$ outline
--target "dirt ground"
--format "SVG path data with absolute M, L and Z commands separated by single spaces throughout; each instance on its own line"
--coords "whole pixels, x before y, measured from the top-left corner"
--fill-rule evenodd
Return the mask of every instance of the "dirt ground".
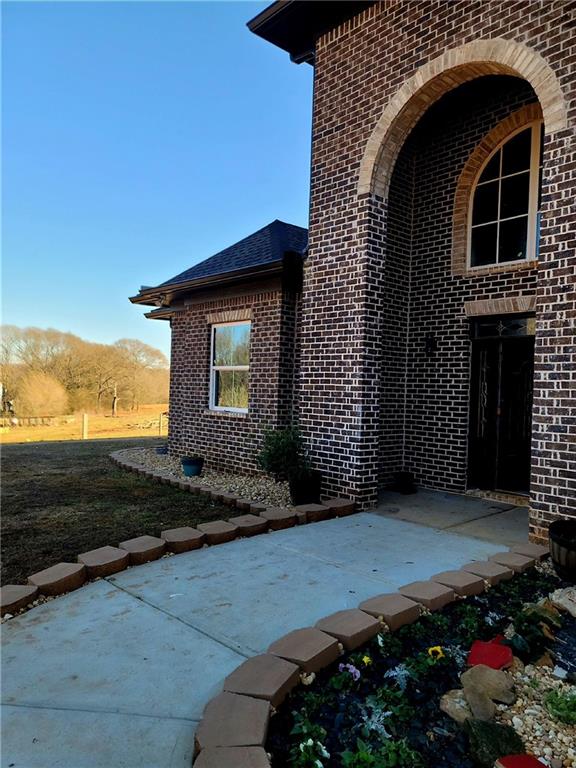
M 88 439 L 155 437 L 166 436 L 168 423 L 166 417 L 160 426 L 160 414 L 167 412 L 168 408 L 167 404 L 149 404 L 140 406 L 136 411 L 120 411 L 117 417 L 113 417 L 109 414 L 88 414 Z M 82 414 L 77 414 L 71 417 L 71 422 L 55 425 L 25 426 L 14 426 L 0 429 L 0 442 L 4 444 L 23 443 L 46 441 L 82 440 Z
M 2 512 L 1 527 L 2 583 L 25 583 L 28 575 L 61 561 L 75 562 L 78 554 L 105 545 L 116 545 L 121 541 L 143 534 L 158 535 L 162 529 L 183 526 L 230 516 L 229 508 L 195 495 L 145 479 L 115 467 L 108 458 L 109 452 L 123 448 L 152 445 L 157 439 L 73 441 L 2 446 Z

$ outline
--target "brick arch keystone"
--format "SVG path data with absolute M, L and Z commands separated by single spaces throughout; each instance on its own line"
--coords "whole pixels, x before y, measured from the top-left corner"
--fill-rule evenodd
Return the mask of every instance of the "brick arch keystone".
M 462 84 L 478 77 L 497 74 L 510 75 L 522 78 L 530 84 L 535 91 L 542 110 L 546 134 L 552 134 L 567 127 L 567 113 L 565 101 L 558 79 L 546 60 L 535 50 L 523 44 L 502 38 L 494 38 L 475 41 L 447 51 L 418 69 L 391 98 L 368 140 L 361 163 L 357 189 L 358 195 L 375 194 L 386 197 L 392 172 L 399 152 L 406 138 L 428 108 L 445 94 Z

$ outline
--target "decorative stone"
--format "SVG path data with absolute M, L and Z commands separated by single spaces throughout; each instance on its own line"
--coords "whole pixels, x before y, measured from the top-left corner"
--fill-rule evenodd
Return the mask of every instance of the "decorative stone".
M 194 763 L 194 768 L 270 768 L 270 763 L 263 747 L 215 747 L 202 750 Z
M 430 580 L 451 588 L 460 596 L 467 596 L 478 595 L 485 591 L 484 580 L 480 577 L 476 576 L 465 571 L 455 570 L 451 571 L 445 571 L 432 576 Z
M 237 508 L 242 511 L 250 512 L 252 502 L 248 499 L 242 498 L 237 498 L 235 503 Z
M 557 608 L 567 612 L 572 616 L 576 618 L 576 587 L 566 587 L 566 588 L 555 590 L 550 596 L 551 603 Z
M 461 566 L 460 570 L 468 572 L 480 577 L 494 586 L 500 582 L 511 579 L 514 575 L 514 571 L 511 569 L 492 561 L 488 560 L 486 561 L 475 561 Z
M 306 673 L 316 672 L 336 660 L 340 652 L 337 640 L 316 628 L 306 628 L 292 631 L 270 645 L 268 652 L 298 664 Z
M 235 494 L 226 492 L 221 494 L 221 503 L 227 506 L 235 506 L 236 498 Z
M 223 692 L 210 701 L 204 711 L 203 718 L 196 731 L 195 737 L 196 749 L 201 750 L 206 748 L 236 746 L 263 746 L 266 738 L 270 711 L 270 702 L 229 692 Z
M 379 618 L 381 617 L 387 625 L 392 631 L 396 630 L 405 625 L 410 624 L 417 620 L 420 615 L 420 608 L 418 603 L 394 592 L 393 594 L 383 594 L 365 601 L 360 604 L 359 608 L 363 611 Z
M 180 553 L 200 548 L 203 546 L 205 539 L 205 534 L 192 527 L 187 526 L 174 529 L 165 530 L 161 532 L 161 538 L 165 541 L 168 550 L 175 553 Z
M 349 499 L 341 498 L 331 498 L 326 500 L 322 501 L 323 505 L 333 510 L 337 517 L 343 517 L 354 513 L 355 509 L 355 502 Z
M 524 746 L 522 740 L 512 727 L 490 722 L 486 722 L 473 719 L 468 719 L 464 725 L 469 737 L 471 755 L 475 764 L 481 768 L 492 768 L 496 760 L 503 755 L 524 753 Z
M 237 537 L 238 533 L 238 527 L 235 525 L 229 522 L 219 520 L 214 522 L 202 523 L 197 526 L 197 529 L 205 534 L 207 543 L 211 545 L 219 544 L 231 541 Z
M 454 590 L 432 581 L 416 581 L 402 587 L 398 590 L 400 594 L 423 605 L 431 611 L 435 611 L 440 609 L 455 599 Z
M 476 640 L 472 645 L 468 657 L 467 662 L 469 666 L 485 666 L 497 670 L 506 667 L 511 666 L 513 662 L 513 653 L 511 648 L 498 642 L 487 642 Z
M 496 706 L 483 689 L 472 683 L 470 683 L 463 688 L 466 700 L 472 712 L 474 718 L 484 721 L 492 720 L 496 711 Z
M 465 690 L 469 686 L 474 686 L 484 691 L 491 700 L 510 705 L 514 702 L 516 698 L 513 689 L 513 678 L 506 673 L 500 670 L 496 670 L 484 665 L 477 665 L 464 672 L 460 677 L 461 682 Z
M 280 705 L 286 696 L 299 683 L 300 671 L 298 666 L 280 657 L 270 654 L 262 654 L 248 659 L 226 678 L 224 682 L 224 690 L 257 698 L 267 700 L 276 708 Z
M 294 511 L 298 514 L 300 512 L 305 514 L 308 522 L 317 522 L 329 519 L 334 516 L 334 511 L 328 507 L 320 504 L 307 504 L 303 505 L 298 505 L 294 507 Z
M 380 631 L 380 621 L 359 609 L 351 609 L 337 612 L 318 621 L 315 626 L 322 631 L 335 637 L 343 646 L 347 650 L 352 650 L 364 644 Z
M 472 713 L 462 689 L 451 689 L 441 697 L 439 706 L 441 710 L 459 724 L 463 724 L 464 721 L 472 717 Z
M 513 553 L 540 560 L 544 559 L 550 556 L 550 550 L 548 546 L 541 545 L 530 542 L 523 542 L 525 543 L 516 544 L 509 549 Z
M 499 758 L 494 765 L 494 768 L 542 768 L 542 766 L 546 764 L 537 759 L 535 756 L 526 754 L 520 754 L 518 755 L 509 755 Z
M 254 515 L 260 515 L 263 510 L 264 512 L 267 508 L 267 504 L 263 502 L 255 502 L 250 505 L 250 512 Z
M 77 560 L 86 566 L 87 574 L 89 578 L 104 577 L 116 573 L 125 569 L 129 563 L 129 556 L 128 552 L 122 549 L 110 546 L 104 546 L 78 555 Z
M 299 525 L 303 525 L 309 523 L 308 519 L 307 514 L 305 511 L 297 511 L 296 514 L 296 524 Z
M 0 592 L 0 615 L 3 616 L 7 613 L 13 614 L 33 601 L 39 591 L 37 586 L 33 585 L 6 585 L 1 587 Z
M 164 552 L 166 545 L 164 540 L 146 535 L 119 543 L 119 548 L 129 552 L 130 560 L 131 565 L 141 564 L 158 559 Z
M 518 573 L 522 573 L 524 572 L 535 564 L 535 559 L 511 552 L 501 552 L 490 556 L 490 560 L 513 570 Z
M 78 588 L 85 582 L 86 576 L 86 569 L 83 564 L 65 563 L 60 563 L 32 575 L 28 579 L 29 584 L 36 586 L 43 595 L 48 595 L 53 596 L 62 594 Z
M 179 481 L 178 486 L 181 490 L 188 492 L 190 492 L 190 483 L 187 481 Z
M 293 509 L 286 509 L 278 507 L 269 507 L 259 515 L 267 520 L 268 520 L 270 529 L 276 531 L 295 526 L 296 521 L 296 514 Z
M 269 524 L 267 520 L 259 516 L 252 514 L 248 514 L 240 516 L 229 518 L 230 523 L 238 527 L 239 536 L 248 537 L 260 534 L 267 531 Z

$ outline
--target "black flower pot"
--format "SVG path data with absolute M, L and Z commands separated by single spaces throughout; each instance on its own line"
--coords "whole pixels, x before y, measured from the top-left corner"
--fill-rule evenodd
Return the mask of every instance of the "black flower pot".
M 289 482 L 290 494 L 293 505 L 297 506 L 302 504 L 319 503 L 321 492 L 322 476 L 320 472 L 309 470 L 302 470 L 290 475 Z
M 198 476 L 201 474 L 204 463 L 204 458 L 200 457 L 182 457 L 181 462 L 182 468 L 185 476 L 190 477 Z
M 576 520 L 558 520 L 551 523 L 549 527 L 549 543 L 551 556 L 555 569 L 561 577 L 571 582 L 576 582 Z

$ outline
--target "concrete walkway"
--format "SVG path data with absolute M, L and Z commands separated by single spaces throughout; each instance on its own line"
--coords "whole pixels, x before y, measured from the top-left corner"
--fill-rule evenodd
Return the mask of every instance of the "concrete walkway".
M 501 549 L 500 545 L 365 512 L 351 517 L 304 526 L 162 559 L 89 584 L 80 590 L 36 608 L 3 625 L 3 666 L 2 768 L 190 768 L 194 730 L 206 702 L 220 690 L 223 678 L 247 657 L 266 650 L 271 642 L 292 629 L 313 624 L 321 617 L 342 608 L 356 607 L 361 600 L 475 559 L 482 559 Z

